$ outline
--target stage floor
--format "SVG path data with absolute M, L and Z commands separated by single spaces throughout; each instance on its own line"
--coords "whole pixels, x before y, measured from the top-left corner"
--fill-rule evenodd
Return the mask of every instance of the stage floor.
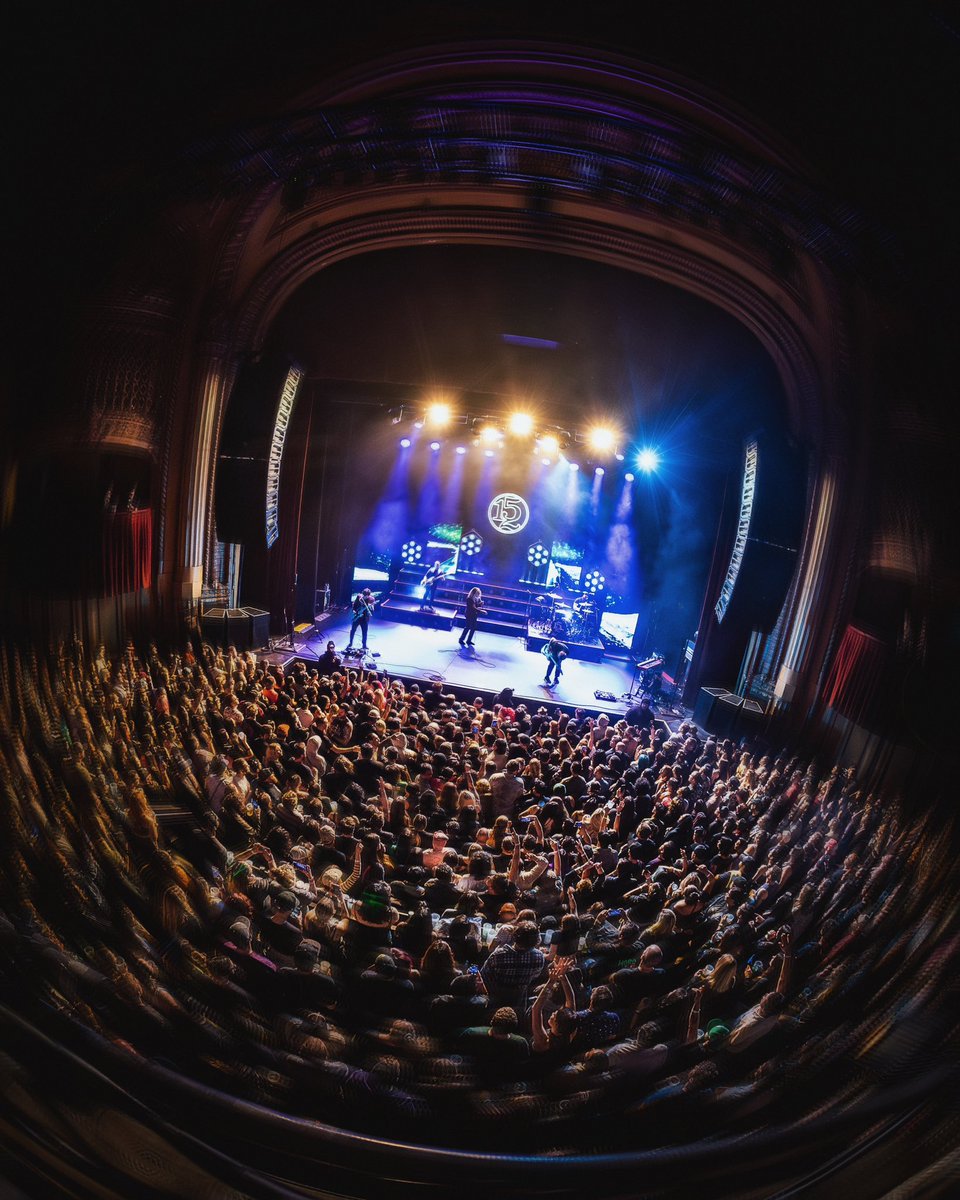
M 367 663 L 390 675 L 414 678 L 429 683 L 437 680 L 461 687 L 496 693 L 505 686 L 514 688 L 515 699 L 538 706 L 550 700 L 621 715 L 631 703 L 624 700 L 631 687 L 633 672 L 630 664 L 614 659 L 596 663 L 567 659 L 559 686 L 548 688 L 543 681 L 547 663 L 542 654 L 526 650 L 523 638 L 478 632 L 472 651 L 458 646 L 459 627 L 451 631 L 429 629 L 393 622 L 378 616 L 370 624 Z M 335 615 L 323 623 L 318 632 L 295 639 L 296 653 L 306 659 L 317 658 L 331 638 L 342 653 L 349 636 L 350 618 L 347 613 Z M 600 700 L 594 695 L 598 690 L 613 694 L 614 700 Z

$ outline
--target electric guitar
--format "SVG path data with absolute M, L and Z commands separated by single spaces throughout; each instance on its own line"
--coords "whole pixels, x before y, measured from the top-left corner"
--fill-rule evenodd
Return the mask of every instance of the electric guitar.
M 437 580 L 447 577 L 453 573 L 453 572 L 446 569 L 448 564 L 452 561 L 453 555 L 441 564 L 440 569 L 433 578 Z M 424 575 L 420 582 L 420 587 L 426 587 L 431 580 L 431 567 Z

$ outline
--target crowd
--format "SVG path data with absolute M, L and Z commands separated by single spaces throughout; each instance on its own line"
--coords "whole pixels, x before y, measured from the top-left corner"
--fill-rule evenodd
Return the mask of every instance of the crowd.
M 864 1056 L 900 983 L 921 901 L 945 863 L 932 838 L 859 789 L 852 775 L 708 737 L 688 720 L 672 731 L 646 714 L 622 718 L 526 708 L 505 692 L 468 703 L 442 691 L 340 666 L 335 654 L 281 671 L 248 655 L 196 645 L 171 655 L 129 650 L 118 662 L 74 644 L 47 660 L 8 650 L 1 656 L 0 767 L 3 785 L 0 963 L 6 996 L 69 1019 L 116 1048 L 250 1100 L 375 1134 L 438 1143 L 534 1150 L 650 1144 L 685 1136 L 700 1112 L 738 1127 L 841 1101 L 864 1082 Z

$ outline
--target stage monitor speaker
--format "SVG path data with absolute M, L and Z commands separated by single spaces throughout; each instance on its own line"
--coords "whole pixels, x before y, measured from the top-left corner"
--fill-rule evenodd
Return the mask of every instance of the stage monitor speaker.
M 269 645 L 270 632 L 270 615 L 268 611 L 246 606 L 242 610 L 249 618 L 251 623 L 250 632 L 250 638 L 251 648 L 256 649 Z
M 727 688 L 701 688 L 693 712 L 693 720 L 701 728 L 712 732 L 712 720 L 714 708 L 718 697 L 727 693 Z
M 712 730 L 718 737 L 729 738 L 737 736 L 740 711 L 743 702 L 743 698 L 733 693 L 727 692 L 717 697 L 712 716 Z
M 251 620 L 245 609 L 228 609 L 226 613 L 226 630 L 228 646 L 233 646 L 239 651 L 247 650 L 252 648 Z
M 758 733 L 762 727 L 765 711 L 762 705 L 752 699 L 744 699 L 740 709 L 736 727 L 738 734 L 748 736 Z
M 200 622 L 201 632 L 203 640 L 212 646 L 223 648 L 226 644 L 226 609 L 221 607 L 213 607 L 201 615 Z

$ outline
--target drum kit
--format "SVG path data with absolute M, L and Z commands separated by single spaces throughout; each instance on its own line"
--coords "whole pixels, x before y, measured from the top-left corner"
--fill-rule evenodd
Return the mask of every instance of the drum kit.
M 572 605 L 566 604 L 563 594 L 555 593 L 538 597 L 533 604 L 530 621 L 534 628 L 555 638 L 588 641 L 595 640 L 599 622 L 599 611 L 594 597 L 586 593 L 577 598 Z

